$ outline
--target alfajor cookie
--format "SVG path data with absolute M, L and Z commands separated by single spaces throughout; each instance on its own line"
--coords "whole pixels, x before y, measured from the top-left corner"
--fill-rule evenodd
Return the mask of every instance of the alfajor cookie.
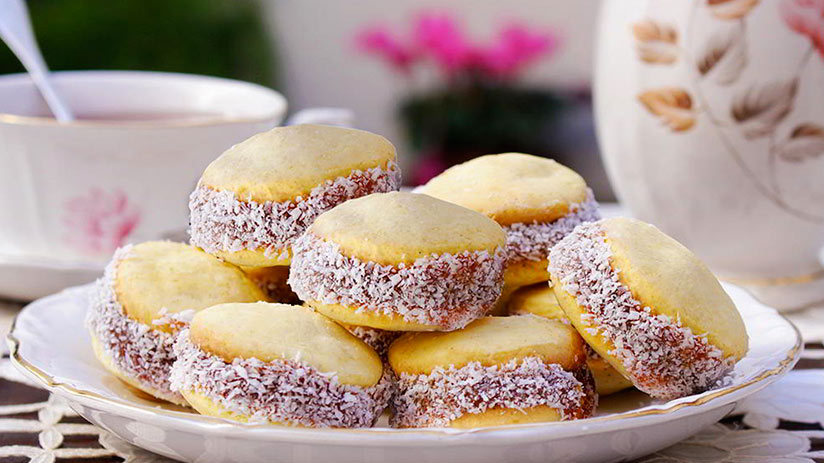
M 519 153 L 507 153 L 482 156 L 448 169 L 416 191 L 478 211 L 498 222 L 506 230 L 509 261 L 505 276 L 505 294 L 518 287 L 549 280 L 546 261 L 550 248 L 579 224 L 600 219 L 597 203 L 582 177 L 570 169 L 550 159 Z
M 322 213 L 345 201 L 373 193 L 398 190 L 400 183 L 400 174 L 393 145 L 383 137 L 361 130 L 319 125 L 299 125 L 277 128 L 257 135 L 229 149 L 207 167 L 190 198 L 190 234 L 192 243 L 210 253 L 239 265 L 261 267 L 290 264 L 292 242 Z
M 196 410 L 205 415 L 221 417 L 237 421 L 315 427 L 371 427 L 387 405 L 391 391 L 391 380 L 384 373 L 380 358 L 371 348 L 331 320 L 305 307 L 268 303 L 224 304 L 211 307 L 195 315 L 189 328 L 179 334 L 175 348 L 177 359 L 172 370 L 171 381 L 173 390 L 179 391 Z
M 672 399 L 712 389 L 748 351 L 748 336 L 739 312 L 716 278 L 698 258 L 682 245 L 653 226 L 634 219 L 616 218 L 581 225 L 551 250 L 549 267 L 556 296 L 568 318 L 591 346 L 639 389 L 656 398 Z
M 173 347 L 175 333 L 186 326 L 194 313 L 209 306 L 226 302 L 250 302 L 265 300 L 265 295 L 240 269 L 188 245 L 170 242 L 146 242 L 124 247 L 116 251 L 103 276 L 95 284 L 86 321 L 96 356 L 106 368 L 125 382 L 155 397 L 179 404 L 186 404 L 181 396 L 169 389 L 169 374 L 174 360 Z
M 567 420 L 590 417 L 598 401 L 591 375 L 587 367 L 583 340 L 571 326 L 556 321 L 528 315 L 519 317 L 484 317 L 457 331 L 445 333 L 406 333 L 390 346 L 388 360 L 397 378 L 397 392 L 393 400 L 393 427 L 447 427 L 472 428 L 512 424 Z
M 394 331 L 451 330 L 461 328 L 490 309 L 500 293 L 505 261 L 505 235 L 499 225 L 481 214 L 425 195 L 395 192 L 373 195 L 349 201 L 321 215 L 295 244 L 289 283 L 298 296 L 314 309 L 342 323 Z
M 559 321 L 569 324 L 569 320 L 558 302 L 552 289 L 546 282 L 521 288 L 512 295 L 507 306 L 508 314 L 512 316 L 523 315 L 534 315 L 545 318 Z M 586 344 L 587 358 L 587 364 L 594 377 L 597 392 L 601 397 L 632 387 L 632 383 L 624 377 L 590 347 Z

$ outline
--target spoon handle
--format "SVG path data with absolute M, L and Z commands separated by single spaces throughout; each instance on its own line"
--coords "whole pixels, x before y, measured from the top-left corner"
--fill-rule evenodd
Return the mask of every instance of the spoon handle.
M 74 116 L 60 96 L 54 89 L 48 76 L 49 72 L 34 36 L 27 7 L 23 0 L 0 0 L 0 36 L 19 59 L 28 72 L 56 119 L 61 122 L 69 122 L 74 120 Z

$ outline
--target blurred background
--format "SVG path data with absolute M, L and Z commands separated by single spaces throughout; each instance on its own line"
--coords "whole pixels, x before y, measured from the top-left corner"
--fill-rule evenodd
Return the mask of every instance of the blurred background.
M 358 127 L 388 136 L 398 147 L 408 184 L 419 184 L 453 164 L 490 152 L 521 151 L 551 157 L 583 174 L 601 201 L 615 200 L 597 153 L 590 92 L 595 21 L 599 0 L 548 2 L 540 0 L 511 0 L 504 5 L 492 0 L 454 0 L 447 3 L 421 0 L 327 2 L 323 0 L 178 0 L 171 2 L 159 0 L 29 0 L 32 19 L 45 58 L 53 70 L 94 69 L 152 70 L 203 74 L 247 80 L 274 88 L 285 94 L 293 110 L 321 106 L 353 109 Z M 24 71 L 8 49 L 0 46 L 0 74 Z

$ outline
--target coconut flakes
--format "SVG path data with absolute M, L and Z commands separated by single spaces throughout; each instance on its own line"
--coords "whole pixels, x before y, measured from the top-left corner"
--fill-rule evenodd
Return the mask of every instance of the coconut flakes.
M 574 373 L 566 371 L 558 364 L 547 364 L 537 357 L 527 357 L 521 360 L 512 360 L 502 365 L 484 366 L 477 361 L 458 368 L 451 366 L 447 368 L 437 367 L 430 373 L 417 375 L 400 373 L 397 383 L 397 392 L 393 400 L 394 415 L 390 423 L 396 427 L 445 427 L 459 417 L 469 414 L 479 414 L 494 408 L 516 409 L 523 411 L 536 406 L 548 406 L 557 410 L 564 420 L 590 417 L 598 401 L 590 371 L 583 367 Z
M 236 358 L 230 363 L 199 348 L 190 340 L 188 330 L 183 330 L 178 336 L 175 348 L 177 359 L 172 370 L 171 385 L 173 391 L 194 391 L 204 395 L 226 410 L 247 417 L 250 422 L 287 424 L 314 427 L 371 427 L 388 404 L 393 385 L 386 372 L 375 386 L 365 387 L 341 384 L 335 374 L 323 373 L 304 362 L 297 360 L 279 360 L 264 362 L 256 358 Z
M 541 261 L 546 260 L 551 248 L 579 225 L 586 222 L 598 221 L 601 217 L 592 190 L 587 189 L 587 196 L 584 202 L 571 205 L 568 213 L 559 219 L 549 222 L 515 223 L 504 227 L 507 238 L 507 250 L 509 254 L 510 264 L 519 261 L 527 260 L 532 261 Z
M 136 381 L 155 396 L 176 403 L 184 402 L 180 395 L 170 390 L 168 380 L 175 357 L 173 351 L 174 335 L 154 328 L 160 325 L 166 325 L 176 328 L 186 326 L 191 315 L 188 311 L 173 315 L 163 310 L 159 318 L 150 325 L 143 324 L 127 316 L 115 293 L 114 285 L 118 263 L 129 257 L 131 245 L 118 249 L 104 271 L 104 275 L 96 281 L 90 296 L 90 307 L 86 316 L 86 325 L 98 341 L 101 348 L 123 374 Z
M 239 198 L 230 190 L 218 191 L 199 184 L 189 198 L 190 222 L 189 231 L 191 243 L 211 253 L 262 249 L 266 257 L 279 260 L 289 259 L 291 245 L 320 214 L 348 200 L 374 193 L 397 191 L 400 186 L 400 170 L 395 162 L 389 161 L 385 168 L 376 167 L 365 170 L 354 170 L 347 176 L 330 180 L 312 189 L 308 196 L 280 202 L 266 201 L 261 203 L 248 198 Z
M 346 329 L 352 334 L 363 341 L 372 348 L 384 359 L 392 342 L 403 334 L 402 332 L 385 330 L 363 326 L 346 326 Z
M 505 248 L 498 248 L 493 255 L 486 251 L 467 251 L 457 254 L 447 253 L 422 257 L 411 264 L 384 265 L 344 255 L 336 243 L 327 241 L 308 231 L 294 243 L 294 254 L 290 269 L 289 284 L 301 300 L 354 307 L 357 312 L 368 311 L 401 316 L 405 321 L 436 326 L 446 330 L 459 329 L 485 314 L 494 304 L 500 294 L 506 255 Z

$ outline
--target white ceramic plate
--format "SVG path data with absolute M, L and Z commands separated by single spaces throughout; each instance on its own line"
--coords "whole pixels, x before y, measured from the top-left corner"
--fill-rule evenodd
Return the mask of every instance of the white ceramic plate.
M 634 390 L 604 398 L 596 417 L 587 420 L 464 430 L 435 429 L 419 430 L 395 430 L 384 427 L 352 430 L 327 430 L 241 424 L 197 415 L 183 408 L 161 404 L 131 389 L 107 373 L 94 358 L 83 322 L 87 306 L 87 287 L 76 287 L 32 303 L 21 312 L 8 338 L 13 362 L 27 376 L 67 400 L 83 417 L 136 445 L 171 458 L 201 462 L 326 462 L 428 462 L 577 461 L 626 461 L 654 452 L 692 435 L 730 413 L 738 401 L 771 383 L 792 368 L 801 352 L 801 339 L 796 329 L 773 309 L 763 306 L 738 287 L 725 286 L 741 311 L 752 343 L 747 357 L 738 363 L 731 386 L 669 402 L 657 402 Z

